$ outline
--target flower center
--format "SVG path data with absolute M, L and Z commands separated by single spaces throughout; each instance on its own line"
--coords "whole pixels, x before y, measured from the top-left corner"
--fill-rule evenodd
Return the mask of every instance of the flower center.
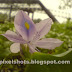
M 26 22 L 25 21 L 25 26 L 28 31 L 30 27 L 28 23 Z

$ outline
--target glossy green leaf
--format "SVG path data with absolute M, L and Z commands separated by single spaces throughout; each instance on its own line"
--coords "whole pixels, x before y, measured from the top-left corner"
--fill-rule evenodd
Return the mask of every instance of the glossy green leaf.
M 36 60 L 40 60 L 40 61 L 44 60 L 42 61 L 47 60 L 54 60 L 58 61 L 61 60 L 62 62 L 62 60 L 66 61 L 66 60 L 70 61 L 70 64 L 56 64 L 42 65 L 37 64 L 29 65 L 27 66 L 26 71 L 27 72 L 72 72 L 72 49 L 69 49 L 69 50 L 61 54 L 55 55 L 46 54 L 40 53 L 35 53 L 33 54 L 31 59 Z

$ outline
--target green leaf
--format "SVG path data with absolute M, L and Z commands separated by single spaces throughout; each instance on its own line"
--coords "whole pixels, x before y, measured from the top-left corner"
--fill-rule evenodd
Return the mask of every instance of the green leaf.
M 46 54 L 42 53 L 35 53 L 33 54 L 31 59 L 34 60 L 38 60 L 42 61 L 47 60 L 45 61 L 51 60 L 51 61 L 55 60 L 58 61 L 60 60 L 63 61 L 61 60 L 68 61 L 66 60 L 70 61 L 70 64 L 54 64 L 44 65 L 46 64 L 42 65 L 36 64 L 31 65 L 27 65 L 26 71 L 24 72 L 72 72 L 72 49 L 69 49 L 69 50 L 61 54 L 55 55 Z

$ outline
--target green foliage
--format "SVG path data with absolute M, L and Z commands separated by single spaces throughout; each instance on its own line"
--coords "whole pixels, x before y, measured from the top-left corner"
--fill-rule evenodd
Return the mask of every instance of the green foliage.
M 50 50 L 42 49 L 38 48 L 40 49 L 42 53 L 35 53 L 32 55 L 32 59 L 43 60 L 55 60 L 53 59 L 60 60 L 71 60 L 72 62 L 72 58 L 71 56 L 72 52 L 71 51 L 68 55 L 61 57 L 54 56 L 52 55 L 59 54 L 65 52 L 69 50 L 69 48 L 72 48 L 72 22 L 70 22 L 68 21 L 67 23 L 59 24 L 56 23 L 52 24 L 51 30 L 49 32 L 45 37 L 48 38 L 56 38 L 61 40 L 65 42 L 61 45 L 61 46 L 54 49 L 55 50 Z M 25 65 L 6 65 L 8 64 L 4 65 L 1 65 L 0 68 L 2 70 L 4 70 L 4 72 L 7 70 L 14 72 L 25 72 L 25 68 L 26 70 L 26 72 L 35 72 L 33 71 L 38 72 L 54 72 L 52 71 L 57 72 L 69 72 L 67 71 L 71 72 L 68 70 L 71 70 L 72 64 L 72 63 L 69 65 L 41 65 L 43 66 L 37 65 L 27 65 L 29 66 Z M 4 59 L 7 60 L 13 60 L 11 59 L 15 60 L 19 59 L 17 60 L 23 60 L 22 55 L 20 53 L 14 54 L 10 52 L 10 45 L 13 43 L 11 42 L 7 39 L 4 37 L 0 35 L 0 60 Z M 15 30 L 14 24 L 9 22 L 5 22 L 4 24 L 0 24 L 0 34 L 2 34 L 6 32 L 8 30 L 16 31 Z M 30 55 L 29 52 L 27 56 L 27 53 L 24 49 L 23 47 L 23 52 L 25 56 L 24 58 L 29 60 L 30 59 Z M 37 21 L 34 22 L 37 23 Z M 43 54 L 46 53 L 48 54 Z M 25 58 L 26 57 L 28 58 Z
M 0 35 L 0 59 L 4 59 L 9 53 L 10 55 L 10 51 L 9 48 L 12 43 L 13 42 L 11 42 L 4 37 Z M 6 22 L 5 24 L 0 24 L 0 34 L 2 34 L 6 32 L 8 30 L 14 30 L 13 27 L 14 27 L 13 23 Z
M 44 65 L 40 65 L 40 64 L 32 64 L 32 65 L 28 65 L 25 72 L 72 72 L 72 56 L 71 55 L 72 55 L 72 49 L 71 49 L 63 54 L 66 54 L 67 55 L 61 56 L 61 54 L 60 55 L 55 55 L 55 56 L 49 54 L 43 54 L 43 53 L 35 53 L 32 55 L 32 58 L 31 58 L 32 60 L 36 60 L 36 61 L 48 61 L 49 60 L 49 61 L 53 61 L 56 60 L 56 61 L 60 61 L 61 60 L 61 61 L 64 60 L 65 61 L 65 60 L 68 60 L 69 61 L 70 60 L 71 61 L 70 64 L 49 64 L 49 65 L 44 64 Z M 60 56 L 59 58 L 58 56 Z M 67 53 L 67 54 L 66 53 Z
M 8 17 L 7 14 L 4 14 L 0 13 L 0 22 L 2 22 L 8 19 L 6 18 Z
M 33 19 L 34 23 L 38 23 L 42 20 L 40 19 L 34 19 L 34 21 Z

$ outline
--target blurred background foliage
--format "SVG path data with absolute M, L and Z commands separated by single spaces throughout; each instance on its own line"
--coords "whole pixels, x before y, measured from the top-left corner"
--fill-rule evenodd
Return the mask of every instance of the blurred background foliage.
M 60 9 L 71 8 L 72 8 L 72 0 L 61 0 L 61 3 L 59 7 Z

